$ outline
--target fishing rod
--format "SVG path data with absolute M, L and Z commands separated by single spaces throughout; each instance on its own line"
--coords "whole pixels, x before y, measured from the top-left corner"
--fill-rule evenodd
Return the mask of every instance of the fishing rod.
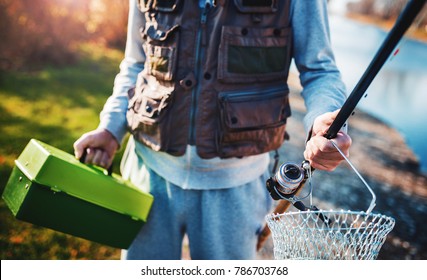
M 405 7 L 391 30 L 369 65 L 342 107 L 337 116 L 329 128 L 325 136 L 327 139 L 331 139 L 335 138 L 337 134 L 350 116 L 367 89 L 386 61 L 406 31 L 410 26 L 427 1 L 425 0 L 411 0 Z
M 326 133 L 324 138 L 331 139 L 336 137 L 339 131 L 350 117 L 358 103 L 386 61 L 416 17 L 423 7 L 427 0 L 412 0 L 408 2 L 369 65 L 342 107 Z M 269 192 L 273 199 L 280 200 L 274 211 L 276 213 L 284 213 L 292 204 L 298 209 L 302 211 L 310 209 L 303 205 L 300 198 L 296 196 L 302 189 L 309 176 L 311 177 L 312 168 L 307 167 L 307 161 L 304 161 L 301 166 L 291 163 L 286 163 L 282 165 L 277 173 L 267 180 L 266 185 Z M 265 226 L 261 232 L 258 239 L 257 250 L 260 249 L 270 233 L 268 226 Z M 310 193 L 312 191 L 310 185 Z

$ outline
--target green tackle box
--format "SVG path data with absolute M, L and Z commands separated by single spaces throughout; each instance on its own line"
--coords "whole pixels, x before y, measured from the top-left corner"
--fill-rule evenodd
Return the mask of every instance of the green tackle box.
M 55 230 L 114 247 L 127 249 L 147 219 L 153 200 L 151 195 L 142 191 L 116 174 L 109 175 L 104 173 L 103 169 L 81 163 L 72 155 L 34 139 L 32 139 L 15 162 L 14 168 L 3 193 L 3 198 L 13 214 L 18 219 Z

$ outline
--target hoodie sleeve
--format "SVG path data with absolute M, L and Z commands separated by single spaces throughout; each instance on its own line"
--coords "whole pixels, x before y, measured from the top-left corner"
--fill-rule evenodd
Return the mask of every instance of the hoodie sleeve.
M 139 10 L 137 6 L 136 0 L 129 0 L 129 11 L 127 37 L 124 59 L 120 62 L 120 70 L 116 77 L 115 76 L 113 91 L 112 95 L 108 98 L 100 115 L 100 122 L 99 127 L 106 129 L 112 133 L 119 143 L 121 143 L 126 133 L 126 114 L 128 103 L 128 90 L 135 86 L 138 74 L 143 70 L 145 59 L 145 55 L 142 48 L 142 38 L 139 31 L 144 24 L 144 19 L 143 15 Z
M 301 94 L 304 99 L 307 111 L 304 121 L 306 132 L 309 132 L 313 124 L 315 118 L 321 114 L 339 109 L 344 104 L 346 97 L 346 90 L 339 71 L 337 68 L 331 46 L 327 8 L 327 4 L 325 0 L 315 0 L 311 1 L 299 0 L 293 0 L 291 3 L 291 13 L 293 32 L 293 57 L 297 68 L 299 72 L 299 76 L 303 90 Z

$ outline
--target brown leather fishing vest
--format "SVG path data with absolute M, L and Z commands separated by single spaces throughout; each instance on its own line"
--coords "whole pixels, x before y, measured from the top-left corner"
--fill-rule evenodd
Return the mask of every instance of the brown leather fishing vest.
M 199 0 L 138 0 L 138 7 L 143 13 L 145 25 L 140 28 L 146 59 L 144 69 L 139 75 L 135 90 L 130 92 L 130 98 L 127 116 L 129 129 L 137 140 L 157 151 L 163 151 L 176 156 L 183 155 L 188 144 L 196 146 L 199 157 L 210 158 L 218 156 L 222 158 L 247 156 L 267 152 L 278 148 L 283 143 L 287 118 L 290 114 L 287 80 L 291 55 L 291 42 L 292 38 L 289 15 L 289 0 L 228 0 L 218 1 L 213 7 L 207 6 L 202 10 L 199 6 Z

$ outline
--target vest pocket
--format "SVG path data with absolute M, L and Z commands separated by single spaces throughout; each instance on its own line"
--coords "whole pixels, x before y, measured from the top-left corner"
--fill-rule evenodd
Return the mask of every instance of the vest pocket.
M 291 28 L 252 28 L 224 26 L 222 30 L 220 48 L 219 46 L 218 75 L 218 80 L 228 83 L 236 83 L 259 82 L 278 80 L 285 79 L 289 71 L 291 42 Z
M 288 88 L 274 88 L 265 90 L 246 92 L 223 92 L 219 94 L 220 121 L 221 127 L 217 142 L 218 144 L 218 150 L 221 157 L 245 156 L 263 153 L 280 147 L 284 139 L 286 124 L 286 120 L 291 114 L 288 97 Z
M 145 68 L 148 74 L 153 76 L 160 80 L 167 81 L 173 81 L 177 60 L 178 37 L 179 35 L 178 30 L 179 26 L 177 25 L 167 29 L 155 28 L 152 24 L 143 30 L 142 34 L 144 41 L 143 47 L 146 57 Z
M 172 92 L 166 88 L 161 88 L 151 89 L 143 84 L 128 92 L 130 97 L 127 114 L 127 119 L 128 129 L 134 136 L 137 140 L 157 151 L 162 150 L 167 146 L 165 134 L 168 132 L 168 122 L 167 120 L 168 110 L 171 105 L 172 99 Z

